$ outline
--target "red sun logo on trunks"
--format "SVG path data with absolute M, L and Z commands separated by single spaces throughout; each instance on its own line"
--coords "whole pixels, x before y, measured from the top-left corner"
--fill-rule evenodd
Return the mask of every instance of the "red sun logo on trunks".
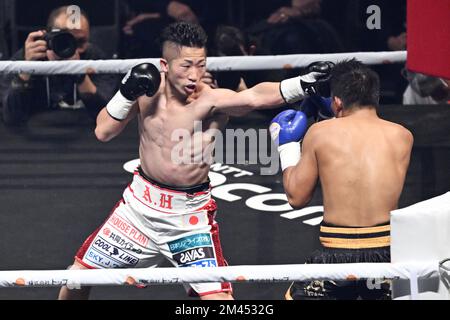
M 189 219 L 189 223 L 192 225 L 196 225 L 199 221 L 198 217 L 194 216 L 191 216 Z

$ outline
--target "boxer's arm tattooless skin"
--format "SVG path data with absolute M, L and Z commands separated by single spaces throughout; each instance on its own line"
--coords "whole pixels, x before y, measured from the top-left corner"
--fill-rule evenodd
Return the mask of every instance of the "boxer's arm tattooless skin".
M 313 125 L 308 130 L 303 140 L 301 158 L 297 165 L 286 168 L 283 172 L 283 184 L 289 203 L 294 209 L 303 207 L 311 200 L 318 178 L 319 171 L 315 151 L 315 140 L 317 139 L 317 135 L 315 125 Z
M 131 108 L 130 111 L 125 119 L 120 121 L 113 118 L 108 112 L 105 106 L 99 113 L 97 117 L 97 124 L 95 130 L 95 134 L 98 140 L 105 142 L 109 141 L 121 133 L 130 121 L 135 118 L 138 113 L 139 108 L 138 106 L 138 102 L 135 102 Z
M 285 102 L 279 91 L 279 83 L 264 82 L 256 85 L 249 89 L 238 92 L 225 89 L 215 89 L 211 95 L 213 112 L 223 113 L 237 116 L 244 115 L 254 110 L 259 110 L 272 108 L 283 105 Z

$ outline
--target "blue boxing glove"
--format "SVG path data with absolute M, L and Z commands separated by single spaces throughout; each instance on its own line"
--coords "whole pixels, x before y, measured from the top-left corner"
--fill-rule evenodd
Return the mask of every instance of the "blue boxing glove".
M 312 96 L 305 98 L 302 102 L 300 106 L 302 111 L 305 113 L 308 118 L 312 117 L 318 121 L 326 120 L 335 117 L 334 111 L 332 110 L 331 103 L 333 99 L 319 96 L 315 95 L 317 96 Z
M 282 112 L 273 119 L 270 125 L 269 129 L 272 139 L 278 146 L 278 150 L 280 154 L 280 159 L 283 172 L 287 167 L 294 166 L 298 163 L 301 157 L 301 153 L 300 142 L 304 136 L 307 130 L 307 117 L 303 112 L 290 109 Z

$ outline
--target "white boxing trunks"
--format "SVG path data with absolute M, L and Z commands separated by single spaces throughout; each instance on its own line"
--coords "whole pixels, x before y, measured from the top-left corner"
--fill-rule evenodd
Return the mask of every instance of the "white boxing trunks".
M 156 267 L 166 258 L 176 267 L 210 267 L 225 266 L 226 262 L 223 256 L 219 238 L 219 228 L 217 223 L 214 219 L 217 207 L 211 196 L 209 182 L 183 191 L 174 190 L 151 181 L 145 177 L 141 170 L 134 172 L 133 182 L 125 189 L 122 200 L 118 202 L 105 222 L 93 233 L 86 240 L 76 254 L 76 260 L 87 268 L 135 268 Z M 190 286 L 196 294 L 202 296 L 214 293 L 233 291 L 230 283 L 191 283 Z

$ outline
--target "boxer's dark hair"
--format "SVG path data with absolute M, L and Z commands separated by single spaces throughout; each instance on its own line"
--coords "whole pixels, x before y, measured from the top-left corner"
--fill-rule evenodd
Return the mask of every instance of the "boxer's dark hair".
M 200 48 L 206 47 L 207 36 L 204 30 L 200 25 L 186 22 L 177 22 L 169 25 L 163 30 L 161 37 L 161 42 L 162 46 L 165 42 L 169 41 L 181 46 Z
M 330 84 L 332 96 L 336 96 L 342 100 L 344 109 L 361 106 L 368 106 L 377 107 L 379 104 L 379 98 L 380 82 L 378 74 L 365 65 L 361 62 L 355 59 L 338 62 L 332 70 Z

